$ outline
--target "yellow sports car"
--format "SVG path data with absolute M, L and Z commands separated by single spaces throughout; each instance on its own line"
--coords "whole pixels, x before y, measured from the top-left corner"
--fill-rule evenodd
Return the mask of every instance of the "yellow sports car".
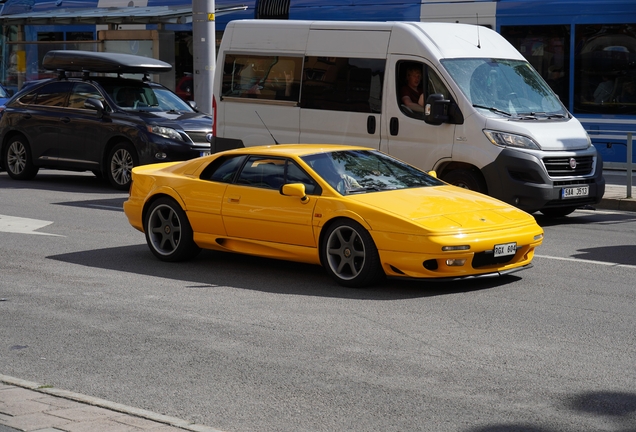
M 162 261 L 178 261 L 192 258 L 203 248 L 322 265 L 339 284 L 351 287 L 367 286 L 386 277 L 453 279 L 481 276 L 496 276 L 529 267 L 536 247 L 542 243 L 543 231 L 532 216 L 514 207 L 484 195 L 449 185 L 426 173 L 379 151 L 354 146 L 294 144 L 245 148 L 218 153 L 184 162 L 174 162 L 134 167 L 129 199 L 124 203 L 124 211 L 133 227 L 144 232 L 151 252 Z

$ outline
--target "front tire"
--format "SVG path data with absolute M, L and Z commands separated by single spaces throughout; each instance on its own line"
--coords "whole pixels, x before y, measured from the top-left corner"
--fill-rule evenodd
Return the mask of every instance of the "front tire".
M 200 249 L 193 240 L 193 231 L 185 213 L 177 202 L 170 198 L 164 197 L 154 202 L 148 210 L 144 222 L 144 229 L 148 246 L 153 254 L 160 260 L 170 262 L 176 262 L 191 259 L 199 253 Z
M 371 236 L 363 226 L 353 220 L 341 220 L 330 226 L 321 241 L 320 254 L 322 263 L 329 275 L 341 285 L 354 288 L 361 288 L 383 280 L 385 275 L 382 269 L 378 252 Z
M 3 154 L 4 166 L 8 174 L 12 179 L 21 180 L 28 180 L 32 179 L 37 175 L 39 168 L 34 166 L 31 153 L 30 147 L 26 139 L 22 135 L 17 135 L 10 139 Z
M 129 190 L 132 178 L 132 168 L 139 164 L 136 152 L 133 146 L 127 142 L 123 142 L 114 146 L 109 153 L 106 163 L 106 175 L 111 185 L 118 190 Z

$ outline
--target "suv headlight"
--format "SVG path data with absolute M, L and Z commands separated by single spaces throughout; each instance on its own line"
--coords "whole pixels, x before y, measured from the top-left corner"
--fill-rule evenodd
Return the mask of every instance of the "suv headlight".
M 176 140 L 183 141 L 182 137 L 176 130 L 171 128 L 153 125 L 147 125 L 148 132 L 156 134 L 167 138 Z
M 529 149 L 540 150 L 540 146 L 533 140 L 525 136 L 490 130 L 483 130 L 484 133 L 493 144 L 504 147 L 512 147 Z

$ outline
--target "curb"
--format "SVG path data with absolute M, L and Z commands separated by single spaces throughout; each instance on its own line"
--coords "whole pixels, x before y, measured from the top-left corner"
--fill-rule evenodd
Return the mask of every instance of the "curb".
M 202 425 L 196 424 L 174 417 L 164 415 L 145 410 L 132 407 L 98 398 L 93 397 L 60 389 L 47 387 L 37 383 L 31 382 L 0 374 L 0 382 L 45 394 L 78 402 L 145 419 L 193 432 L 224 432 L 220 430 Z
M 603 198 L 600 203 L 595 206 L 600 209 L 612 210 L 629 211 L 636 212 L 636 198 Z

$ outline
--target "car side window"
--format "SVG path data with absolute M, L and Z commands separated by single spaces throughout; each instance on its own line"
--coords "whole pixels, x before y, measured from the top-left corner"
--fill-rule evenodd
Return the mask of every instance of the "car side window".
M 64 107 L 65 105 L 73 83 L 69 82 L 53 82 L 43 86 L 38 89 L 34 104 L 55 107 Z
M 246 158 L 245 154 L 237 156 L 221 157 L 214 160 L 205 168 L 200 176 L 200 179 L 226 183 L 232 183 L 238 171 Z
M 81 109 L 85 109 L 84 102 L 89 98 L 93 98 L 102 101 L 105 105 L 105 100 L 104 98 L 97 89 L 97 88 L 90 84 L 86 83 L 76 83 L 74 86 L 69 98 L 68 107 L 72 108 Z
M 264 156 L 251 156 L 243 167 L 236 181 L 237 184 L 269 189 L 279 189 L 285 182 L 286 159 L 275 158 Z

